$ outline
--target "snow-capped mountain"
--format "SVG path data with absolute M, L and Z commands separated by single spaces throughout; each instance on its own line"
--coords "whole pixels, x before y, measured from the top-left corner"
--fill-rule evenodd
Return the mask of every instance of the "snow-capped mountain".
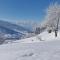
M 6 39 L 4 40 L 9 39 L 16 39 L 14 40 L 19 39 L 23 36 L 27 34 L 25 33 L 29 33 L 33 31 L 31 31 L 25 27 L 19 26 L 15 24 L 8 22 L 0 20 L 0 41 L 2 39 Z

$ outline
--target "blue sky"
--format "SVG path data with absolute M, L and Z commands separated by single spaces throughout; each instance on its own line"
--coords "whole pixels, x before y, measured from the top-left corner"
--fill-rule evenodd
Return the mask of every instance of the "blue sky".
M 45 11 L 44 10 L 51 4 L 49 3 L 53 3 L 57 1 L 59 4 L 60 2 L 60 0 L 0 0 L 0 19 L 9 21 L 13 22 L 23 20 L 28 20 L 39 21 L 43 20 L 43 19 L 45 15 Z

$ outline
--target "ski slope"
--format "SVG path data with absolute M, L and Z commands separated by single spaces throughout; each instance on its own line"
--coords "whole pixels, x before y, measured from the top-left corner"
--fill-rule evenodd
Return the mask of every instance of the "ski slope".
M 11 43 L 0 45 L 0 60 L 60 60 L 60 44 L 59 33 L 57 38 L 56 39 L 53 35 L 55 34 L 54 33 L 48 34 L 47 32 L 43 32 L 43 33 L 38 35 L 38 36 L 33 37 L 21 40 Z M 40 38 L 37 37 L 41 37 L 42 41 L 41 42 Z M 33 40 L 32 41 L 32 39 L 33 39 Z M 46 40 L 45 41 L 45 39 L 46 39 Z

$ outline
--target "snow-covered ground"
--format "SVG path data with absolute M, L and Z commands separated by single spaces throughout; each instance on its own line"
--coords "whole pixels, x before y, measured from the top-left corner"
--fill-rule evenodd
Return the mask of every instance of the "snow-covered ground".
M 59 40 L 60 38 L 60 31 L 58 32 L 57 37 L 55 37 L 55 33 L 54 32 L 50 33 L 49 33 L 46 31 L 45 31 L 40 34 L 36 36 L 29 38 L 23 39 L 16 42 L 26 43 L 30 43 L 41 42 L 46 41 Z
M 46 31 L 44 32 L 43 33 L 38 35 L 38 36 L 25 39 L 17 41 L 13 43 L 6 44 L 0 45 L 0 60 L 60 60 L 60 36 L 59 38 L 60 34 L 59 36 L 60 33 L 58 33 L 58 37 L 56 39 L 54 36 L 54 32 L 50 34 L 49 35 Z

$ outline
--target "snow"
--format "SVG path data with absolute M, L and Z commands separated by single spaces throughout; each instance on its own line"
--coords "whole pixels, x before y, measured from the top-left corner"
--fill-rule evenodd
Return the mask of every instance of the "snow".
M 39 42 L 46 41 L 59 40 L 60 38 L 60 32 L 59 30 L 58 35 L 59 36 L 55 37 L 55 33 L 54 32 L 50 33 L 49 33 L 46 31 L 45 31 L 40 34 L 36 36 L 29 38 L 23 39 L 20 41 L 17 42 L 26 43 L 32 43 Z
M 50 34 L 45 31 L 46 32 L 42 32 L 44 33 L 37 35 L 39 36 L 36 36 L 29 38 L 21 40 L 11 43 L 0 45 L 0 60 L 60 60 L 60 39 L 59 41 L 60 37 L 59 36 L 60 32 L 58 32 L 58 36 L 56 39 L 54 36 L 54 32 L 53 32 Z
M 56 38 L 55 36 L 55 32 L 49 33 L 46 31 L 44 32 L 43 33 L 39 35 L 42 39 L 43 40 L 48 41 L 55 40 L 59 40 L 60 38 L 60 32 L 59 30 Z
M 3 60 L 60 60 L 60 40 L 56 40 L 54 41 L 46 42 L 32 43 L 28 44 L 30 43 L 21 43 L 19 42 L 20 43 L 15 43 L 3 45 L 0 46 L 0 59 Z

